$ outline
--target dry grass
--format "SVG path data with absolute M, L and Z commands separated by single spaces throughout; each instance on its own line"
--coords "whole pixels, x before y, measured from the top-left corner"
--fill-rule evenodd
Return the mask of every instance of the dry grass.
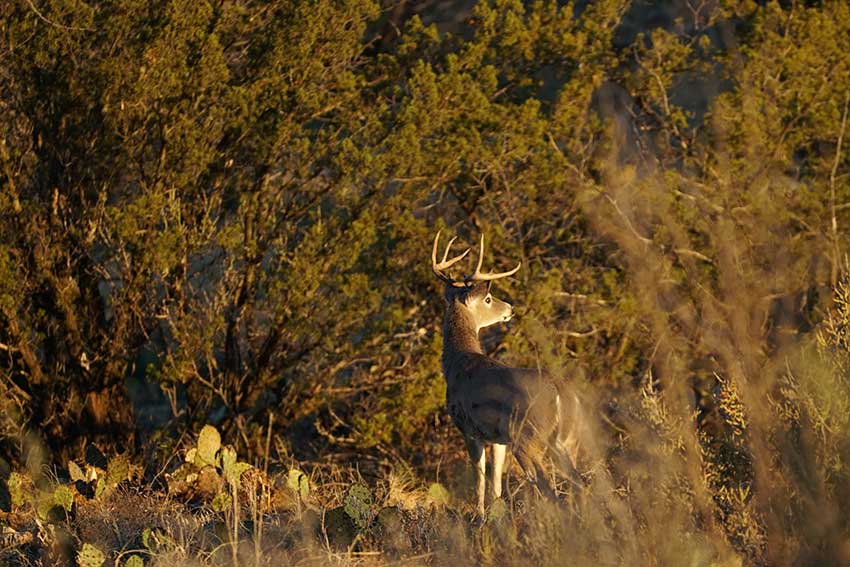
M 792 564 L 846 565 L 850 544 L 839 498 L 846 495 L 846 464 L 841 458 L 848 448 L 845 377 L 837 374 L 846 353 L 833 353 L 848 321 L 847 296 L 839 296 L 844 302 L 821 331 L 816 349 L 799 355 L 796 369 L 790 366 L 781 387 L 782 398 L 768 401 L 777 414 L 776 433 L 765 442 L 789 452 L 774 455 L 774 474 L 784 482 L 787 518 L 768 516 L 783 511 L 760 508 L 747 440 L 751 415 L 732 383 L 721 380 L 717 398 L 727 437 L 699 439 L 696 471 L 688 460 L 686 430 L 701 431 L 695 419 L 675 410 L 667 397 L 650 379 L 635 395 L 596 409 L 607 414 L 592 433 L 595 443 L 584 455 L 585 487 L 564 490 L 558 503 L 545 501 L 515 477 L 510 480 L 505 501 L 491 505 L 489 516 L 479 526 L 466 486 L 449 487 L 447 498 L 408 472 L 396 472 L 365 482 L 353 468 L 317 467 L 305 499 L 289 484 L 287 471 L 267 477 L 255 469 L 246 474 L 237 493 L 237 506 L 216 513 L 208 501 L 181 501 L 149 488 L 119 488 L 103 499 L 77 496 L 71 513 L 49 522 L 26 509 L 4 516 L 6 527 L 2 557 L 6 565 L 70 565 L 83 542 L 103 550 L 107 565 L 123 565 L 133 554 L 156 566 L 301 565 L 603 565 L 726 566 Z M 352 513 L 351 493 L 356 485 L 369 488 L 365 505 Z M 794 432 L 808 453 L 792 453 L 784 433 Z M 786 538 L 780 549 L 772 548 L 771 532 L 779 522 Z M 792 461 L 802 468 L 794 478 L 778 467 Z M 794 518 L 819 519 L 819 523 L 803 525 Z

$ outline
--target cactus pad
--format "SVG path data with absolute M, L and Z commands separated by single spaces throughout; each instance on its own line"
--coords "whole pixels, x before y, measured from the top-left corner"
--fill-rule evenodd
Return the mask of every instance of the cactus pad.
M 350 487 L 346 495 L 344 508 L 346 513 L 358 528 L 365 529 L 368 525 L 371 519 L 372 495 L 368 488 L 361 484 L 355 484 Z
M 101 567 L 105 561 L 105 556 L 98 548 L 90 544 L 84 543 L 80 551 L 77 555 L 77 562 L 80 567 Z

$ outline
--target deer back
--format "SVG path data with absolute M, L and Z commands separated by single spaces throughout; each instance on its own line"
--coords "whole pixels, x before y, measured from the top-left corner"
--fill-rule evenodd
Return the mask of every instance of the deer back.
M 485 442 L 509 444 L 533 437 L 548 438 L 558 425 L 557 401 L 558 393 L 549 376 L 538 370 L 507 367 L 483 355 L 470 355 L 466 365 L 449 385 L 447 393 L 447 401 L 451 415 L 460 429 Z

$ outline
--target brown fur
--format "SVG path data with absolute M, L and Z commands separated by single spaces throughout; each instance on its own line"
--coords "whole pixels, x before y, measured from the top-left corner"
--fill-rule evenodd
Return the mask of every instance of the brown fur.
M 575 428 L 565 422 L 565 408 L 577 410 L 577 397 L 567 392 L 560 392 L 552 378 L 544 372 L 534 369 L 511 368 L 484 354 L 479 339 L 479 329 L 512 318 L 512 306 L 491 296 L 488 283 L 460 288 L 447 283 L 445 292 L 446 306 L 443 333 L 443 370 L 447 385 L 447 408 L 455 424 L 464 436 L 471 459 L 479 464 L 479 511 L 483 513 L 483 450 L 489 444 L 508 444 L 525 473 L 545 495 L 555 495 L 544 471 L 545 458 L 553 449 L 561 462 L 572 473 L 578 444 Z M 494 495 L 500 494 L 499 479 L 494 476 Z

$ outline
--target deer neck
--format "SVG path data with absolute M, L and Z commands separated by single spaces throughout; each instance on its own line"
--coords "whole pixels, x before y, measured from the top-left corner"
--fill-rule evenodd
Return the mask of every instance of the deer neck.
M 455 302 L 449 305 L 445 311 L 443 334 L 443 370 L 447 380 L 451 380 L 459 366 L 463 364 L 463 360 L 467 354 L 483 354 L 478 334 L 478 327 L 473 315 L 463 304 Z

